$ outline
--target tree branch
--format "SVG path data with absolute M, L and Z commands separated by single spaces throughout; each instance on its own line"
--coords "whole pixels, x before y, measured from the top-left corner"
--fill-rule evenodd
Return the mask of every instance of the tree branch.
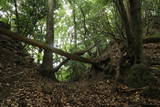
M 58 72 L 61 67 L 71 59 L 66 58 L 68 59 L 63 60 L 60 64 L 53 69 L 54 72 Z M 94 45 L 89 48 L 88 49 L 77 52 L 73 53 L 74 54 L 80 56 L 84 54 L 96 46 L 97 45 Z

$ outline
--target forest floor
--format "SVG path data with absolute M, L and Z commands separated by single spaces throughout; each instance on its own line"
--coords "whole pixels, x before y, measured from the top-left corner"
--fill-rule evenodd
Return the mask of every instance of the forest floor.
M 43 77 L 39 75 L 38 70 L 38 65 L 34 63 L 32 58 L 24 50 L 20 48 L 18 44 L 14 41 L 4 37 L 0 37 L 0 107 L 110 107 L 114 106 L 119 107 L 144 107 L 149 106 L 156 107 L 160 107 L 160 99 L 158 98 L 153 99 L 149 98 L 145 98 L 142 94 L 142 89 L 138 89 L 128 88 L 126 85 L 118 83 L 117 85 L 117 89 L 113 91 L 114 87 L 113 81 L 108 79 L 103 79 L 95 78 L 88 80 L 84 80 L 73 82 L 54 82 L 51 80 Z M 160 44 L 154 45 L 156 44 L 148 44 L 147 48 L 148 47 L 155 47 L 148 51 L 156 58 L 160 57 Z M 155 52 L 156 49 L 159 49 L 159 52 Z

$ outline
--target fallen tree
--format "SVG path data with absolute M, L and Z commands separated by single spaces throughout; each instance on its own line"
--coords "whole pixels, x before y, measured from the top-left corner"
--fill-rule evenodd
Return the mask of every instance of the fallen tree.
M 60 49 L 55 48 L 47 45 L 45 43 L 41 43 L 31 39 L 25 37 L 17 33 L 6 30 L 7 29 L 0 28 L 0 34 L 4 34 L 4 35 L 16 40 L 18 40 L 31 45 L 34 46 L 44 49 L 48 50 L 56 54 L 66 57 L 66 58 L 82 62 L 92 64 L 96 63 L 94 58 L 91 59 L 87 58 L 85 58 L 78 55 L 80 54 L 79 51 L 77 55 L 77 53 L 72 53 L 74 54 L 66 52 Z
M 19 40 L 20 41 L 28 44 L 39 48 L 48 50 L 56 54 L 66 57 L 66 59 L 62 61 L 59 65 L 54 68 L 53 67 L 53 72 L 58 72 L 61 67 L 70 60 L 80 61 L 81 62 L 85 63 L 92 64 L 92 66 L 99 66 L 100 63 L 103 62 L 109 58 L 106 54 L 105 58 L 102 54 L 102 57 L 86 58 L 80 56 L 84 54 L 87 52 L 93 48 L 94 48 L 96 44 L 93 46 L 92 46 L 89 48 L 88 49 L 77 52 L 71 53 L 66 52 L 60 49 L 55 48 L 47 45 L 45 43 L 41 43 L 36 41 L 32 39 L 30 39 L 19 34 L 14 32 L 12 32 L 3 28 L 0 28 L 0 34 L 1 34 L 0 36 L 5 36 L 11 38 L 15 40 Z
M 73 60 L 82 62 L 92 64 L 94 66 L 96 66 L 103 65 L 105 61 L 105 66 L 106 64 L 106 60 L 108 64 L 108 59 L 110 59 L 110 55 L 105 51 L 111 51 L 107 49 L 104 50 L 104 53 L 100 53 L 102 54 L 98 57 L 88 59 L 90 58 L 86 58 L 80 56 L 84 54 L 94 47 L 95 46 L 93 46 L 85 50 L 73 53 L 69 53 L 64 51 L 60 49 L 55 48 L 47 45 L 45 43 L 41 43 L 31 39 L 25 37 L 17 33 L 13 32 L 10 31 L 2 28 L 0 28 L 0 34 L 4 34 L 0 36 L 6 36 L 16 40 L 22 41 L 23 42 L 40 48 L 49 50 L 54 53 L 65 57 L 67 58 L 63 60 L 65 61 L 63 61 L 57 66 L 52 70 L 55 72 L 56 72 L 66 63 L 70 60 Z M 151 38 L 147 38 L 143 39 L 143 42 L 146 43 L 153 43 L 157 42 L 156 43 L 160 41 L 160 38 L 155 38 L 149 37 Z

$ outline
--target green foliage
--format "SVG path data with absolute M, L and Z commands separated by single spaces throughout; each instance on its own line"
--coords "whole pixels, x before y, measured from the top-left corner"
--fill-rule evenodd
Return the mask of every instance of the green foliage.
M 8 19 L 4 18 L 0 18 L 0 21 L 6 23 L 8 23 Z
M 86 72 L 88 72 L 89 65 L 87 64 L 77 62 L 73 61 L 69 61 L 63 68 L 62 67 L 60 71 L 56 73 L 56 78 L 60 81 L 66 82 L 71 81 L 75 81 L 81 79 L 82 75 Z
M 68 71 L 67 67 L 64 67 L 64 68 L 60 70 L 60 71 L 56 73 L 56 77 L 58 81 L 64 82 L 68 82 L 70 79 L 71 78 L 69 70 Z

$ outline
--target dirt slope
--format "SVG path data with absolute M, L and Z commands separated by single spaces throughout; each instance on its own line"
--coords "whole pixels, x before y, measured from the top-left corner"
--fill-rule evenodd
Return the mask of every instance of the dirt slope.
M 118 83 L 117 90 L 113 90 L 113 81 L 105 79 L 101 80 L 94 79 L 86 81 L 87 80 L 77 82 L 65 83 L 60 83 L 54 82 L 46 78 L 40 76 L 37 71 L 38 67 L 37 65 L 33 63 L 33 59 L 21 48 L 22 46 L 18 44 L 19 43 L 12 40 L 12 39 L 0 36 L 0 106 L 3 107 L 102 107 L 117 106 L 128 107 L 127 105 L 137 106 L 140 105 L 144 107 L 147 105 L 151 105 L 156 106 L 160 105 L 160 101 L 157 97 L 157 99 L 144 98 L 141 93 L 143 89 L 131 89 L 124 85 Z M 150 54 L 159 54 L 159 52 L 150 51 L 147 53 L 154 52 Z M 147 46 L 153 46 L 151 44 Z M 160 55 L 156 55 L 158 56 L 156 58 L 160 56 Z

